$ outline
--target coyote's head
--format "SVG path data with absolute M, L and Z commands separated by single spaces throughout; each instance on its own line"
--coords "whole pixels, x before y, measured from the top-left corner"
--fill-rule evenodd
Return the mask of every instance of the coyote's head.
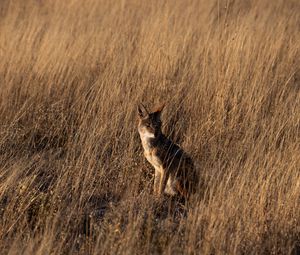
M 146 137 L 150 138 L 154 138 L 160 135 L 161 133 L 161 128 L 162 124 L 161 119 L 161 113 L 164 107 L 164 105 L 156 109 L 156 111 L 149 113 L 148 111 L 143 104 L 139 104 L 138 107 L 138 113 L 139 119 L 138 130 L 140 134 Z

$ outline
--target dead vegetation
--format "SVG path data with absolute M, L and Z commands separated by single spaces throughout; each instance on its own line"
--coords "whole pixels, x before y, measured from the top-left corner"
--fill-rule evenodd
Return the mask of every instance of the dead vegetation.
M 0 247 L 1 254 L 262 254 L 298 254 L 300 250 L 300 111 L 300 43 L 300 3 L 294 0 L 228 1 L 189 0 L 185 1 L 114 1 L 96 0 L 78 1 L 2 0 L 0 6 Z M 167 103 L 163 118 L 165 131 L 193 156 L 204 183 L 187 210 L 177 201 L 166 200 L 159 206 L 152 201 L 153 169 L 144 159 L 136 127 L 136 106 L 139 101 L 153 107 L 163 101 Z

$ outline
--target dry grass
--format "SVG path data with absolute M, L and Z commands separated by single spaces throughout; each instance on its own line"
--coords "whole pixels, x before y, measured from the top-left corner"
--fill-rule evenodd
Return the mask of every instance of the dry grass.
M 296 254 L 300 252 L 300 64 L 300 4 L 298 0 L 259 0 L 216 1 L 202 0 L 168 1 L 48 0 L 2 0 L 0 6 L 0 249 L 2 254 L 182 254 Z M 163 116 L 165 131 L 193 156 L 204 182 L 194 200 L 184 209 L 180 203 L 168 199 L 160 206 L 152 201 L 153 170 L 143 157 L 136 126 L 136 103 L 141 102 L 154 106 L 164 101 L 168 103 Z

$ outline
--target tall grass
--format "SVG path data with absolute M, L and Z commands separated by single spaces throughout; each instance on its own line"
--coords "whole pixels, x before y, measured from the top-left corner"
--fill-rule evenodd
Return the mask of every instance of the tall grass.
M 147 1 L 127 0 L 119 1 L 91 0 L 79 1 L 39 0 L 15 1 L 3 0 L 0 4 L 0 233 L 0 254 L 265 254 L 298 254 L 300 247 L 300 48 L 300 3 L 296 0 L 213 1 L 205 0 Z M 159 207 L 152 199 L 153 168 L 144 159 L 136 125 L 136 106 L 140 101 L 151 107 L 167 102 L 163 116 L 165 132 L 192 155 L 203 182 L 196 196 L 186 207 L 167 198 Z

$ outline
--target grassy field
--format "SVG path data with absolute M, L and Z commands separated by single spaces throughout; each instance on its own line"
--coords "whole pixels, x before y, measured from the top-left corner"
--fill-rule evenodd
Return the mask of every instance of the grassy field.
M 101 0 L 13 0 L 1 0 L 0 8 L 0 254 L 237 254 L 300 254 L 300 2 L 296 0 L 230 0 L 226 1 L 194 0 L 152 1 L 124 0 L 117 1 Z M 194 160 L 203 183 L 192 200 L 184 204 L 166 197 L 158 205 L 153 199 L 152 191 L 154 170 L 145 159 L 137 130 L 137 106 L 140 101 L 151 108 L 165 102 L 166 106 L 163 115 L 164 131 L 190 154 Z

